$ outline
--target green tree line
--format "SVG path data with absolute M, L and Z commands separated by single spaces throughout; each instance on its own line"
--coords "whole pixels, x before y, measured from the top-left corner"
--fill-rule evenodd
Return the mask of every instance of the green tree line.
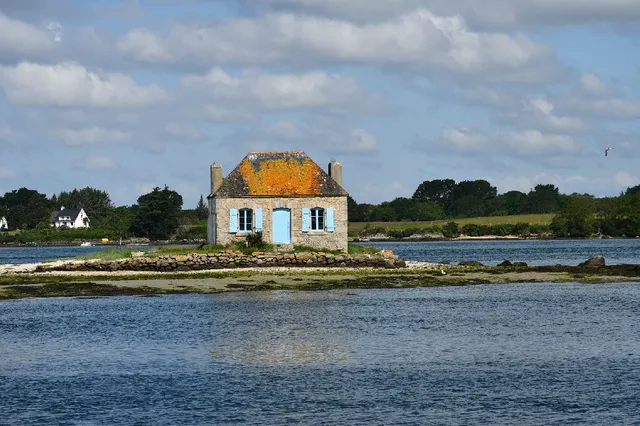
M 398 198 L 378 204 L 358 204 L 352 197 L 348 199 L 349 219 L 353 222 L 372 222 L 425 221 L 474 217 L 548 213 L 556 213 L 550 228 L 555 235 L 561 237 L 582 237 L 594 234 L 631 237 L 640 235 L 640 185 L 629 188 L 618 196 L 598 198 L 588 194 L 561 194 L 555 185 L 541 184 L 527 192 L 514 191 L 498 194 L 497 189 L 485 180 L 465 181 L 457 182 L 451 179 L 423 181 L 417 188 L 411 198 Z M 6 216 L 12 232 L 0 234 L 0 241 L 18 241 L 32 233 L 34 239 L 46 240 L 107 237 L 112 238 L 144 237 L 154 240 L 173 238 L 182 239 L 206 238 L 206 220 L 209 211 L 202 195 L 194 209 L 183 209 L 183 196 L 165 186 L 156 188 L 138 198 L 137 203 L 129 206 L 115 206 L 106 191 L 89 187 L 62 192 L 49 197 L 32 189 L 22 188 L 5 193 L 0 199 L 0 216 Z M 83 208 L 90 219 L 90 230 L 51 229 L 51 213 L 61 208 Z M 497 230 L 475 225 L 460 230 L 466 234 L 475 235 Z M 459 230 L 447 229 L 448 234 L 454 234 Z

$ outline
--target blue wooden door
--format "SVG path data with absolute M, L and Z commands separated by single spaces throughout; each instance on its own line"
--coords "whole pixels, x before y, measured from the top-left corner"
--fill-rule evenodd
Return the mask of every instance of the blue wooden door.
M 279 208 L 273 210 L 273 243 L 278 244 L 287 244 L 291 243 L 291 213 L 290 209 Z

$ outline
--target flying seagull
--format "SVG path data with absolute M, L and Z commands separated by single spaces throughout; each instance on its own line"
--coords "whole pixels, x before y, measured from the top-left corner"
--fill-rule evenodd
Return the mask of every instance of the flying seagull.
M 605 157 L 608 156 L 608 152 L 611 150 L 613 150 L 613 147 L 609 147 L 611 146 L 605 148 Z

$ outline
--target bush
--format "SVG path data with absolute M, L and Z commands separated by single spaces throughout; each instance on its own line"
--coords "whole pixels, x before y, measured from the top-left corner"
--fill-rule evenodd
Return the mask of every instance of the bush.
M 442 233 L 444 237 L 449 238 L 455 238 L 459 237 L 460 233 L 458 224 L 455 221 L 451 221 L 447 223 L 442 227 Z
M 409 228 L 405 229 L 396 229 L 388 230 L 386 233 L 389 237 L 394 238 L 400 239 L 409 237 L 416 234 L 420 234 L 421 232 L 419 228 Z
M 256 233 L 251 233 L 247 235 L 246 240 L 246 246 L 250 248 L 256 248 L 260 249 L 265 247 L 266 245 L 263 240 L 263 236 L 262 232 L 254 232 Z

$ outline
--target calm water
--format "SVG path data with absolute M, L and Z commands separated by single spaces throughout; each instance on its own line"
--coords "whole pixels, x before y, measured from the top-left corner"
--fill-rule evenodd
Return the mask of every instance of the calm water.
M 457 263 L 464 260 L 476 260 L 488 265 L 494 265 L 506 259 L 513 261 L 523 261 L 532 265 L 577 264 L 593 256 L 604 255 L 608 264 L 640 263 L 640 239 L 621 239 L 595 240 L 537 240 L 495 241 L 457 241 L 435 242 L 409 242 L 391 243 L 385 242 L 361 243 L 392 250 L 402 258 L 408 260 Z M 34 263 L 46 260 L 72 257 L 100 250 L 102 247 L 34 247 L 0 248 L 0 263 Z
M 82 299 L 33 299 L 0 303 L 0 423 L 12 425 L 53 424 L 78 425 L 181 424 L 323 425 L 472 424 L 564 425 L 569 424 L 640 424 L 640 283 L 615 285 L 535 284 L 394 290 L 363 290 L 316 292 L 274 292 L 266 293 Z
M 90 246 L 86 247 L 78 246 L 55 246 L 53 247 L 0 247 L 0 264 L 13 264 L 36 263 L 49 260 L 73 257 L 91 253 L 105 249 L 103 246 Z M 118 245 L 111 248 L 121 248 Z M 140 246 L 133 246 L 136 248 L 140 248 Z M 123 249 L 128 246 L 122 246 Z
M 420 261 L 457 263 L 464 260 L 476 260 L 487 265 L 495 265 L 505 260 L 526 262 L 531 265 L 550 265 L 557 264 L 576 265 L 591 257 L 602 255 L 608 264 L 640 263 L 640 239 L 593 239 L 591 240 L 517 240 L 495 241 L 454 241 L 432 242 L 411 242 L 389 243 L 385 242 L 363 243 L 386 249 L 391 249 L 403 259 Z

